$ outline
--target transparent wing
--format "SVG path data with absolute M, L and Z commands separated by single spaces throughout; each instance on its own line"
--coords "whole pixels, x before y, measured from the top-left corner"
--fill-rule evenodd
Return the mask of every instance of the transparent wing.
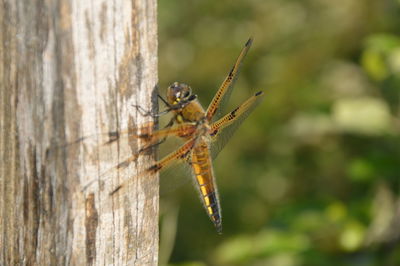
M 176 190 L 178 188 L 188 183 L 191 179 L 191 171 L 188 163 L 184 159 L 176 158 L 169 162 L 167 166 L 156 169 L 155 165 L 138 174 L 132 174 L 132 178 L 143 178 L 152 172 L 160 172 L 160 195 L 165 196 Z M 113 171 L 119 171 L 124 169 L 128 167 L 131 163 L 136 161 L 140 155 L 144 154 L 152 149 L 141 149 L 141 152 L 136 153 L 129 157 L 124 160 L 113 167 L 101 173 L 100 176 L 103 182 L 107 177 L 112 176 Z M 110 193 L 113 194 L 123 188 L 132 179 L 128 179 L 116 187 L 110 189 Z M 83 190 L 87 189 L 98 182 L 98 179 L 93 179 L 84 185 Z M 158 148 L 164 146 L 157 143 L 153 148 Z
M 261 102 L 264 96 L 263 91 L 258 92 L 238 107 L 211 125 L 212 138 L 211 154 L 213 159 L 215 159 L 226 144 L 236 131 L 241 124 L 249 115 Z
M 146 144 L 139 149 L 137 153 L 128 158 L 115 167 L 116 168 L 135 160 L 139 155 L 143 154 L 162 143 L 168 138 L 173 137 L 187 137 L 192 135 L 196 129 L 196 125 L 190 124 L 180 124 L 173 127 L 169 127 L 159 130 L 154 130 L 154 122 L 150 122 L 135 128 L 130 128 L 126 130 L 118 131 L 113 131 L 106 133 L 95 134 L 82 137 L 76 140 L 57 147 L 58 148 L 67 148 L 74 145 L 81 144 L 85 144 L 85 142 L 95 139 L 99 139 L 100 144 L 95 147 L 98 149 L 103 149 L 117 144 L 121 137 L 126 136 L 128 137 L 128 142 L 141 139 L 140 140 Z
M 242 62 L 251 46 L 252 42 L 252 38 L 249 38 L 231 70 L 219 88 L 217 92 L 209 105 L 207 109 L 206 116 L 209 122 L 215 117 L 217 120 L 220 116 L 220 112 L 223 107 L 229 100 L 235 82 L 239 73 Z
M 166 196 L 170 194 L 180 187 L 185 185 L 193 181 L 191 177 L 191 169 L 189 165 L 186 161 L 182 160 L 177 160 L 167 168 L 160 172 L 160 196 Z
M 153 132 L 154 126 L 154 122 L 149 122 L 138 127 L 131 127 L 125 130 L 117 131 L 111 131 L 103 133 L 99 133 L 83 136 L 77 139 L 60 145 L 55 148 L 57 149 L 70 147 L 74 145 L 85 144 L 85 142 L 89 142 L 95 140 L 100 142 L 99 146 L 105 146 L 112 145 L 117 142 L 120 138 L 124 136 L 128 136 L 129 140 L 132 140 L 136 138 L 144 138 Z
M 107 154 L 111 150 L 115 148 L 119 145 L 119 140 L 123 137 L 128 138 L 128 142 L 140 140 L 140 145 L 134 154 L 120 161 L 112 167 L 104 170 L 100 174 L 100 179 L 105 178 L 105 180 L 114 173 L 127 168 L 131 163 L 136 161 L 141 156 L 151 152 L 167 139 L 173 142 L 175 138 L 176 145 L 172 146 L 177 150 L 171 153 L 157 163 L 161 163 L 156 167 L 160 169 L 150 169 L 138 175 L 143 175 L 147 174 L 151 171 L 158 171 L 170 164 L 175 160 L 179 161 L 180 158 L 171 158 L 172 154 L 184 157 L 184 153 L 189 151 L 187 144 L 185 150 L 179 146 L 183 143 L 182 138 L 192 136 L 196 128 L 196 125 L 190 124 L 180 124 L 173 127 L 161 129 L 162 130 L 153 130 L 154 123 L 149 123 L 136 127 L 121 131 L 115 131 L 107 133 L 94 134 L 89 136 L 85 136 L 76 140 L 57 147 L 66 149 L 74 145 L 85 145 L 85 143 L 93 142 L 94 141 L 101 144 L 95 145 L 94 149 L 102 158 L 101 154 Z M 84 185 L 83 190 L 85 190 L 91 186 L 97 181 L 97 179 L 93 179 Z M 167 156 L 170 156 L 167 161 Z
M 185 189 L 191 189 L 186 186 L 190 182 L 191 178 L 191 172 L 190 167 L 186 160 L 176 160 L 160 171 L 160 176 L 159 180 L 160 188 L 160 196 L 164 197 L 166 196 L 171 197 L 171 196 L 175 197 L 175 193 L 178 193 L 177 189 L 183 186 L 185 186 Z M 161 145 L 157 145 L 157 155 L 162 159 L 165 155 L 179 147 L 186 141 L 181 138 L 169 138 Z M 174 192 L 173 194 L 170 192 Z
M 175 137 L 187 137 L 192 135 L 196 129 L 196 125 L 190 124 L 180 124 L 176 126 L 172 127 L 168 127 L 160 130 L 153 131 L 153 124 L 142 126 L 136 129 L 131 129 L 119 132 L 114 132 L 108 133 L 109 139 L 107 142 L 103 143 L 103 145 L 110 145 L 117 141 L 123 134 L 128 134 L 128 141 L 136 139 L 141 139 L 147 141 L 151 145 L 155 145 L 160 143 L 158 142 L 163 142 L 166 138 L 174 136 Z M 143 150 L 144 148 L 140 149 Z
M 181 161 L 185 161 L 188 155 L 189 155 L 196 143 L 196 137 L 194 137 L 189 140 L 184 143 L 184 144 L 174 151 L 165 156 L 160 160 L 156 162 L 148 168 L 142 172 L 135 176 L 138 178 L 143 177 L 149 174 L 158 172 L 168 168 L 172 165 L 181 163 Z M 113 194 L 124 188 L 128 182 L 131 182 L 131 178 L 126 180 L 113 189 L 110 194 Z M 121 163 L 117 166 L 118 168 L 125 167 L 131 162 L 130 158 L 124 161 L 129 163 L 127 164 Z M 135 159 L 138 157 L 136 155 Z

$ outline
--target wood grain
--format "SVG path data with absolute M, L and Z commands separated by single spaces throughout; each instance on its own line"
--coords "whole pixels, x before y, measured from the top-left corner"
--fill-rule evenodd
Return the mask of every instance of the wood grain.
M 102 148 L 99 144 L 104 141 L 104 132 L 119 130 L 151 121 L 150 117 L 142 117 L 132 105 L 139 105 L 149 110 L 156 109 L 157 59 L 157 17 L 155 0 L 110 1 L 48 0 L 19 1 L 3 0 L 0 6 L 0 155 L 0 265 L 157 265 L 158 247 L 158 175 L 139 179 L 134 176 L 154 161 L 154 155 L 149 153 L 120 171 L 106 171 L 136 152 L 140 144 L 121 137 L 117 145 Z M 109 192 L 121 182 L 130 178 L 129 187 L 110 196 Z M 69 145 L 83 136 L 92 136 L 86 140 Z

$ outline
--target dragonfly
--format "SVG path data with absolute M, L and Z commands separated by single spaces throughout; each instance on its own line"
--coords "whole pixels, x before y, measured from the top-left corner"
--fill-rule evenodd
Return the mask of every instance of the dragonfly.
M 191 87 L 185 83 L 175 82 L 167 88 L 166 99 L 159 97 L 166 105 L 167 109 L 159 113 L 154 114 L 147 112 L 140 106 L 136 106 L 139 112 L 144 115 L 161 116 L 172 112 L 172 117 L 169 123 L 162 129 L 151 132 L 146 125 L 142 127 L 134 134 L 131 130 L 124 132 L 110 134 L 111 138 L 108 144 L 116 141 L 122 133 L 130 134 L 134 137 L 146 140 L 147 144 L 131 157 L 118 164 L 115 168 L 119 169 L 125 167 L 151 148 L 156 147 L 170 137 L 177 137 L 183 140 L 183 144 L 144 170 L 143 175 L 153 174 L 166 169 L 175 164 L 183 164 L 189 168 L 203 205 L 207 214 L 214 225 L 218 233 L 222 234 L 222 216 L 218 191 L 213 166 L 213 161 L 239 126 L 260 103 L 264 95 L 263 91 L 258 91 L 243 103 L 230 112 L 222 116 L 221 111 L 222 106 L 229 100 L 243 60 L 252 44 L 252 37 L 246 43 L 233 66 L 206 109 L 200 103 L 196 94 L 192 93 Z M 126 185 L 128 179 L 113 190 L 111 194 L 116 193 Z

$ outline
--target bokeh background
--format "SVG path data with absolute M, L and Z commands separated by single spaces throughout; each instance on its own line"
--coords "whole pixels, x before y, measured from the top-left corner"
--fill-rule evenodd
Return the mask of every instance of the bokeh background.
M 400 53 L 400 0 L 234 0 L 159 0 L 159 65 L 160 87 L 164 88 L 176 80 L 190 84 L 202 103 L 206 106 L 227 74 L 248 37 L 254 37 L 254 43 L 244 63 L 227 111 L 236 106 L 260 89 L 266 91 L 265 100 L 245 122 L 218 157 L 215 166 L 223 213 L 223 235 L 218 235 L 200 203 L 197 193 L 189 183 L 162 198 L 160 265 L 261 265 L 286 266 L 309 265 L 352 265 L 359 266 L 386 265 L 400 265 Z

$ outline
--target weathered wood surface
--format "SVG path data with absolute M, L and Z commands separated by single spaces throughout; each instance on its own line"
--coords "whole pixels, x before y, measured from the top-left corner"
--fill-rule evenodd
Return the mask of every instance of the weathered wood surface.
M 136 151 L 140 143 L 121 138 L 118 144 L 107 148 L 98 145 L 106 139 L 99 133 L 122 129 L 149 121 L 150 117 L 142 117 L 132 105 L 138 104 L 146 108 L 154 107 L 154 89 L 157 82 L 156 0 L 109 1 L 51 0 L 18 1 L 2 0 L 0 7 L 0 167 L 0 265 L 156 265 L 158 252 L 158 177 L 132 178 L 141 169 L 149 165 L 154 158 L 149 154 L 119 171 L 107 171 Z M 109 192 L 123 180 L 133 178 L 127 189 L 121 190 L 110 197 Z M 62 147 L 83 136 L 93 136 L 86 140 Z M 82 189 L 89 181 L 93 183 L 86 190 Z

